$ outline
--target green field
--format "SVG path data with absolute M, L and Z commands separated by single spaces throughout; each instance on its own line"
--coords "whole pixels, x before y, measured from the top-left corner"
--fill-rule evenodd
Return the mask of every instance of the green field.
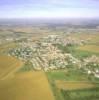
M 71 69 L 67 70 L 62 70 L 54 71 L 50 71 L 46 73 L 48 77 L 50 83 L 53 91 L 56 98 L 56 100 L 98 100 L 99 99 L 95 99 L 99 97 L 98 95 L 99 93 L 99 86 L 97 85 L 99 85 L 98 81 L 99 83 L 99 79 L 96 78 L 90 75 L 90 76 L 84 73 L 80 70 L 74 70 Z M 87 98 L 91 98 L 92 95 L 93 97 L 93 99 L 89 99 Z M 81 99 L 80 98 L 81 95 Z M 78 94 L 80 95 L 77 95 Z
M 87 74 L 82 72 L 82 70 L 70 69 L 65 69 L 67 70 L 63 70 L 55 71 L 47 72 L 48 78 L 51 80 L 60 80 L 73 81 L 85 81 L 96 80 L 98 79 L 96 79 L 92 76 L 87 75 Z
M 34 70 L 33 66 L 31 62 L 28 61 L 26 62 L 25 63 L 17 72 L 25 72 L 29 71 Z
M 76 90 L 67 91 L 65 90 L 61 90 L 61 94 L 63 95 L 64 99 L 65 100 L 98 100 L 99 98 L 99 87 L 95 87 L 97 88 L 83 89 L 78 90 L 80 89 Z
M 84 34 L 80 34 L 74 33 L 76 34 L 71 34 L 70 37 L 75 38 L 79 40 L 79 39 L 82 40 L 86 41 L 85 44 L 84 44 L 80 46 L 69 47 L 69 49 L 67 48 L 70 53 L 72 53 L 75 57 L 82 58 L 87 57 L 93 55 L 98 55 L 99 57 L 99 34 L 94 34 L 96 33 L 92 34 L 86 34 L 82 33 Z

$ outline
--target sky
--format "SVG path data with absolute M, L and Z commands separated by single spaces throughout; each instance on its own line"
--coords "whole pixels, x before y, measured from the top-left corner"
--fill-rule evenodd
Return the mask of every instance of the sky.
M 99 15 L 99 0 L 0 0 L 0 18 L 92 18 L 97 17 L 98 19 Z

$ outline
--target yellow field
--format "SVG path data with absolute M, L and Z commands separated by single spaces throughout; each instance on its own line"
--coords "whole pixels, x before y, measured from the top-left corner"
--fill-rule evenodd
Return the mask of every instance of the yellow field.
M 2 55 L 0 55 L 0 79 L 3 79 L 13 74 L 13 72 L 14 72 L 20 68 L 23 64 L 24 63 L 19 60 L 13 57 Z
M 16 73 L 16 75 L 12 78 L 4 80 L 0 80 L 0 100 L 54 100 L 54 98 L 51 90 L 47 79 L 44 73 L 45 72 L 38 71 L 40 72 L 30 71 L 32 72 Z
M 18 46 L 17 43 L 6 43 L 8 44 L 1 45 L 0 48 L 0 52 L 2 55 L 2 52 L 8 51 L 10 48 L 14 48 Z
M 90 52 L 99 53 L 99 46 L 93 45 L 83 45 L 85 46 L 81 46 L 76 49 L 80 50 L 89 51 Z
M 87 39 L 93 40 L 94 39 L 99 39 L 99 34 L 96 33 L 92 34 L 88 33 L 90 34 L 83 33 L 83 34 L 74 33 L 76 34 L 71 34 L 71 37 L 73 37 L 86 40 Z
M 70 90 L 81 89 L 90 88 L 94 88 L 95 86 L 96 85 L 89 83 L 91 82 L 72 82 L 60 81 L 56 81 L 55 83 L 57 87 L 57 88 L 61 89 Z

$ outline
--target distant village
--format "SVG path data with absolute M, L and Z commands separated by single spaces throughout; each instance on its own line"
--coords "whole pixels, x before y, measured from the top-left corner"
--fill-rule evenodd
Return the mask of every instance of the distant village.
M 34 42 L 33 42 L 31 38 L 26 41 L 28 42 L 23 41 L 19 43 L 20 46 L 18 48 L 10 49 L 8 55 L 11 56 L 17 57 L 17 58 L 26 62 L 27 61 L 31 62 L 34 69 L 37 70 L 42 70 L 46 71 L 53 70 L 64 69 L 72 67 L 74 67 L 78 69 L 80 69 L 89 75 L 93 75 L 98 78 L 99 78 L 99 57 L 98 57 L 94 55 L 90 57 L 87 57 L 82 60 L 79 60 L 81 59 L 75 57 L 70 53 L 65 53 L 60 49 L 56 46 L 59 45 L 61 45 L 67 47 L 69 45 L 82 45 L 87 42 L 83 40 L 78 40 L 74 38 L 69 37 L 65 38 L 63 36 L 57 35 L 48 35 L 47 37 L 41 38 L 41 39 Z

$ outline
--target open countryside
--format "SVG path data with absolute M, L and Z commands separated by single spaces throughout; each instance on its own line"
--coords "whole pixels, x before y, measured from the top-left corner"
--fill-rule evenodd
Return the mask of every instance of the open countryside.
M 56 25 L 57 29 L 47 26 L 46 27 L 42 26 L 42 28 L 37 26 L 38 27 L 31 27 L 31 30 L 39 30 L 39 36 L 35 34 L 31 33 L 27 33 L 27 28 L 25 34 L 19 32 L 21 36 L 21 37 L 17 34 L 12 34 L 16 35 L 11 38 L 9 38 L 10 33 L 6 35 L 6 39 L 5 42 L 3 37 L 1 38 L 0 57 L 0 100 L 28 100 L 26 99 L 33 100 L 45 100 L 86 100 L 88 99 L 93 100 L 97 100 L 99 92 L 99 73 L 98 75 L 99 69 L 99 61 L 98 42 L 97 35 L 98 37 L 97 28 L 94 35 L 92 34 L 89 35 L 88 30 L 84 29 L 82 30 L 73 29 L 73 34 L 72 32 L 68 34 L 68 32 L 63 26 L 62 30 Z M 15 31 L 15 29 L 18 30 L 15 25 L 14 29 L 11 27 L 6 28 L 11 30 Z M 65 30 L 61 33 L 59 32 L 63 30 L 64 29 Z M 83 31 L 87 33 L 83 35 Z M 1 36 L 4 35 L 1 31 Z M 45 33 L 41 34 L 43 33 L 41 32 L 47 32 Z M 77 31 L 75 34 L 75 30 Z M 81 32 L 80 34 L 77 32 Z

